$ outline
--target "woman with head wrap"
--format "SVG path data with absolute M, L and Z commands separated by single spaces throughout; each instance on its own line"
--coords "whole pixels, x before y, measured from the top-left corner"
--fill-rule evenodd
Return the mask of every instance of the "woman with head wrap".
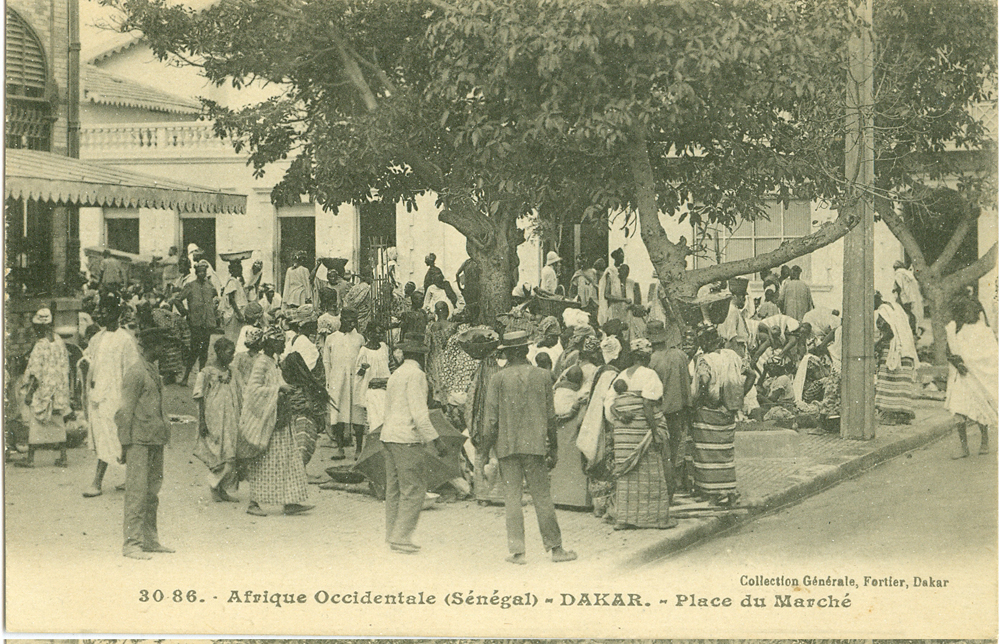
M 247 512 L 256 516 L 267 516 L 267 506 L 279 506 L 284 514 L 300 514 L 313 508 L 302 503 L 307 499 L 307 479 L 302 458 L 297 448 L 288 423 L 288 414 L 278 414 L 280 398 L 288 394 L 292 389 L 283 379 L 276 359 L 284 350 L 284 334 L 278 327 L 270 327 L 264 331 L 261 343 L 261 353 L 257 355 L 243 393 L 243 404 L 240 420 L 241 445 L 248 460 L 246 471 L 251 500 Z
M 251 301 L 243 308 L 243 315 L 244 323 L 240 330 L 235 346 L 235 354 L 245 353 L 248 349 L 246 345 L 246 336 L 249 330 L 253 328 L 258 328 L 262 325 L 263 309 L 257 301 Z
M 668 429 L 660 402 L 664 391 L 657 373 L 648 367 L 652 351 L 652 344 L 646 338 L 635 338 L 631 344 L 632 364 L 618 375 L 604 400 L 605 414 L 612 427 L 615 491 L 612 499 L 615 530 L 632 527 L 670 528 L 677 524 L 669 515 L 670 498 Z
M 914 418 L 913 399 L 916 380 L 915 364 L 918 358 L 912 332 L 906 312 L 898 302 L 882 302 L 876 309 L 876 329 L 878 333 L 878 339 L 875 344 L 875 353 L 879 361 L 876 383 L 875 406 L 880 415 L 880 424 L 886 425 L 907 424 Z
M 613 490 L 611 473 L 613 468 L 613 445 L 604 415 L 604 400 L 619 372 L 616 362 L 621 348 L 619 341 L 612 335 L 599 342 L 596 338 L 585 338 L 581 351 L 581 360 L 597 366 L 593 379 L 590 395 L 575 444 L 585 459 L 585 470 L 596 516 L 604 516 L 610 503 L 610 496 Z
M 364 267 L 360 273 L 360 281 L 349 289 L 343 299 L 343 306 L 353 310 L 357 315 L 357 324 L 359 329 L 365 329 L 373 317 L 372 279 L 370 269 Z
M 569 338 L 565 349 L 556 361 L 554 365 L 553 373 L 557 380 L 570 368 L 580 362 L 580 352 L 585 340 L 589 337 L 595 337 L 596 334 L 591 326 L 586 325 L 571 326 Z
M 70 413 L 69 356 L 67 349 L 61 338 L 54 331 L 52 313 L 47 307 L 37 311 L 31 321 L 37 339 L 30 353 L 24 378 L 22 417 L 28 422 L 28 454 L 25 460 L 15 462 L 20 467 L 33 467 L 36 445 L 55 444 L 59 446 L 60 455 L 54 464 L 58 467 L 68 467 L 64 417 Z
M 324 427 L 324 418 L 327 406 L 328 397 L 323 380 L 319 378 L 310 370 L 299 352 L 291 352 L 281 360 L 281 370 L 283 378 L 290 388 L 279 406 L 279 425 L 283 420 L 290 428 L 304 465 L 308 464 L 315 450 L 316 441 L 320 428 Z
M 426 374 L 432 398 L 442 405 L 446 404 L 448 400 L 448 392 L 446 386 L 447 375 L 445 371 L 446 364 L 444 356 L 448 341 L 457 331 L 457 324 L 448 319 L 450 309 L 447 302 L 438 302 L 435 306 L 435 319 L 426 326 L 425 335 L 428 346 L 428 352 L 426 358 Z
M 577 341 L 572 341 L 573 364 L 565 369 L 556 380 L 553 396 L 557 420 L 558 454 L 557 464 L 551 473 L 553 492 L 557 504 L 581 507 L 589 505 L 588 480 L 583 467 L 585 462 L 577 443 L 581 426 L 587 413 L 595 378 L 601 363 L 599 345 L 590 327 L 583 327 L 591 331 L 590 335 L 580 332 Z
M 244 386 L 249 377 L 252 368 L 261 348 L 263 334 L 263 330 L 258 327 L 245 327 L 243 337 L 245 347 L 244 351 L 236 353 L 232 363 L 232 369 L 235 377 L 239 380 L 241 387 Z
M 535 357 L 541 350 L 547 353 L 553 364 L 557 364 L 563 353 L 563 347 L 560 340 L 561 327 L 557 318 L 553 316 L 547 316 L 542 320 L 537 329 L 537 341 L 529 346 L 528 359 L 530 363 L 535 364 Z
M 690 431 L 693 450 L 695 492 L 700 497 L 718 505 L 729 506 L 737 500 L 735 460 L 735 415 L 742 407 L 745 394 L 753 384 L 754 374 L 748 370 L 745 360 L 732 350 L 724 347 L 724 343 L 714 326 L 706 325 L 700 331 L 697 342 L 703 352 L 697 356 L 692 390 L 694 405 L 694 416 Z

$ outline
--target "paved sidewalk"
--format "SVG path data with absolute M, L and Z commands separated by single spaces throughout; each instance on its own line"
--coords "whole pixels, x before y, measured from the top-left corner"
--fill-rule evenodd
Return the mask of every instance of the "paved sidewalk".
M 737 432 L 736 447 L 737 482 L 741 497 L 737 508 L 722 511 L 682 496 L 676 497 L 672 511 L 680 520 L 680 525 L 653 544 L 642 545 L 625 554 L 621 563 L 628 567 L 641 565 L 672 554 L 714 534 L 730 529 L 759 515 L 811 496 L 892 458 L 948 435 L 954 428 L 953 420 L 940 401 L 916 400 L 915 404 L 916 418 L 911 425 L 878 426 L 873 441 L 842 440 L 838 435 L 810 429 Z

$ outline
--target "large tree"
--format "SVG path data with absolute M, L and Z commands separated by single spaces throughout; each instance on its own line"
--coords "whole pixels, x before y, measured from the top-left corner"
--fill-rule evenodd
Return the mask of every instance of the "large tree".
M 935 363 L 943 364 L 946 356 L 945 326 L 949 319 L 949 300 L 997 266 L 997 244 L 993 244 L 984 254 L 957 258 L 982 211 L 996 212 L 997 4 L 980 0 L 938 2 L 896 0 L 890 3 L 876 3 L 875 24 L 880 46 L 875 79 L 878 92 L 874 120 L 878 136 L 876 140 L 876 211 L 900 242 L 912 262 L 913 272 L 930 304 Z
M 865 24 L 849 0 L 816 0 L 808 2 L 600 2 L 565 0 L 532 3 L 483 0 L 449 5 L 450 18 L 430 27 L 439 81 L 454 84 L 450 97 L 468 106 L 470 94 L 480 99 L 466 113 L 469 124 L 481 124 L 491 105 L 503 104 L 505 120 L 532 124 L 527 136 L 571 152 L 562 155 L 577 171 L 560 173 L 564 193 L 601 214 L 624 213 L 626 223 L 634 216 L 659 277 L 670 297 L 690 298 L 703 284 L 772 267 L 821 247 L 844 235 L 855 224 L 858 200 L 876 198 L 880 206 L 924 198 L 912 189 L 917 182 L 955 171 L 940 154 L 949 143 L 974 149 L 996 149 L 969 110 L 996 81 L 996 7 L 985 1 L 878 0 L 873 24 Z M 835 220 L 767 254 L 689 270 L 686 256 L 699 250 L 696 240 L 669 239 L 661 223 L 661 214 L 690 218 L 696 229 L 710 224 L 731 227 L 762 216 L 765 199 L 823 199 L 839 210 Z M 844 174 L 847 83 L 847 70 L 847 40 L 868 29 L 876 45 L 874 110 L 862 116 L 875 126 L 876 186 L 862 186 Z M 995 252 L 949 280 L 947 288 L 985 272 L 995 261 Z M 884 215 L 894 232 L 900 228 L 890 209 Z M 457 80 L 446 73 L 452 67 L 464 70 Z
M 644 2 L 577 0 L 503 0 L 396 2 L 365 0 L 223 0 L 201 13 L 168 4 L 163 0 L 105 0 L 125 10 L 124 29 L 140 29 L 160 57 L 173 54 L 201 67 L 212 82 L 241 84 L 260 79 L 282 87 L 279 97 L 238 111 L 207 103 L 217 131 L 248 151 L 258 172 L 277 161 L 293 158 L 273 197 L 281 201 L 307 192 L 327 208 L 379 198 L 413 204 L 416 195 L 429 190 L 439 195 L 440 219 L 466 235 L 468 252 L 481 264 L 486 318 L 506 309 L 517 265 L 516 246 L 524 240 L 515 223 L 523 215 L 547 217 L 577 209 L 579 216 L 638 218 L 646 247 L 670 298 L 690 298 L 700 285 L 782 264 L 840 238 L 858 221 L 855 206 L 864 191 L 842 172 L 847 38 L 864 28 L 847 1 L 739 0 Z M 693 240 L 667 238 L 659 214 L 689 218 L 696 227 L 733 225 L 762 216 L 766 199 L 829 199 L 840 213 L 810 234 L 757 257 L 687 271 L 687 256 L 698 249 Z
M 818 17 L 791 2 L 767 0 L 650 4 L 593 2 L 586 0 L 547 2 L 380 2 L 360 0 L 223 0 L 200 12 L 159 0 L 105 0 L 123 10 L 122 30 L 139 30 L 157 55 L 200 66 L 208 80 L 240 86 L 259 80 L 282 88 L 277 97 L 237 111 L 205 101 L 218 133 L 247 151 L 258 173 L 277 161 L 292 160 L 272 196 L 278 202 L 307 193 L 329 209 L 376 198 L 415 204 L 415 196 L 430 190 L 438 195 L 441 219 L 467 236 L 467 250 L 482 266 L 484 317 L 506 310 L 517 265 L 518 217 L 563 212 L 572 204 L 583 214 L 603 217 L 616 210 L 640 215 L 643 237 L 672 295 L 691 294 L 695 285 L 775 265 L 831 242 L 851 227 L 850 213 L 775 252 L 741 264 L 684 273 L 687 244 L 667 240 L 656 216 L 692 202 L 691 221 L 728 224 L 759 215 L 766 195 L 811 197 L 834 192 L 828 173 L 817 173 L 817 128 L 803 128 L 803 118 L 824 109 L 843 81 L 832 73 L 849 16 L 845 11 Z

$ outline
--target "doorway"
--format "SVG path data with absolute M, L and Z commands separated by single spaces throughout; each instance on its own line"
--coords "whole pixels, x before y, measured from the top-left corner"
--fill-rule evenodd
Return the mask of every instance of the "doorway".
M 185 253 L 190 243 L 194 243 L 205 252 L 205 258 L 215 270 L 216 252 L 216 222 L 214 217 L 210 218 L 188 218 L 182 219 L 182 248 Z
M 106 220 L 106 246 L 111 249 L 134 254 L 139 254 L 139 218 L 110 218 Z
M 316 236 L 315 223 L 315 217 L 309 216 L 279 217 L 279 268 L 277 290 L 282 291 L 285 272 L 291 265 L 295 253 L 304 250 L 307 256 L 305 265 L 307 269 L 311 270 L 315 262 Z

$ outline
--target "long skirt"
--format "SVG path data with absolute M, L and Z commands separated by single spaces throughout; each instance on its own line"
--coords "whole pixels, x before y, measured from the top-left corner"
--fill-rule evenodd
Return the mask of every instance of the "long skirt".
M 694 451 L 694 483 L 697 491 L 704 494 L 717 495 L 735 491 L 736 487 L 735 452 L 735 414 L 727 409 L 715 409 L 699 407 L 694 410 L 694 417 L 690 430 Z
M 660 448 L 651 443 L 631 470 L 616 478 L 613 498 L 615 522 L 616 526 L 632 526 L 642 528 L 670 528 L 669 503 L 670 493 L 666 478 L 667 471 L 665 465 L 669 458 L 665 441 L 660 441 Z M 640 403 L 638 412 L 629 423 L 619 420 L 613 423 L 614 456 L 616 469 L 633 455 L 649 431 Z M 664 423 L 662 413 L 658 413 L 658 422 Z
M 880 358 L 877 376 L 875 404 L 876 408 L 884 412 L 891 412 L 910 419 L 914 418 L 913 401 L 915 382 L 915 370 L 913 358 L 902 357 L 900 369 L 890 370 L 886 365 L 886 354 L 885 350 Z
M 315 451 L 319 428 L 315 420 L 306 416 L 294 416 L 291 422 L 291 429 L 295 443 L 302 459 L 303 465 L 307 465 L 310 461 Z
M 259 504 L 285 505 L 305 502 L 307 495 L 307 479 L 304 465 L 289 428 L 283 425 L 274 429 L 267 449 L 263 455 L 249 462 L 247 472 L 251 499 Z
M 163 344 L 163 353 L 159 362 L 159 371 L 161 376 L 182 375 L 184 371 L 184 359 L 181 340 L 171 339 Z

